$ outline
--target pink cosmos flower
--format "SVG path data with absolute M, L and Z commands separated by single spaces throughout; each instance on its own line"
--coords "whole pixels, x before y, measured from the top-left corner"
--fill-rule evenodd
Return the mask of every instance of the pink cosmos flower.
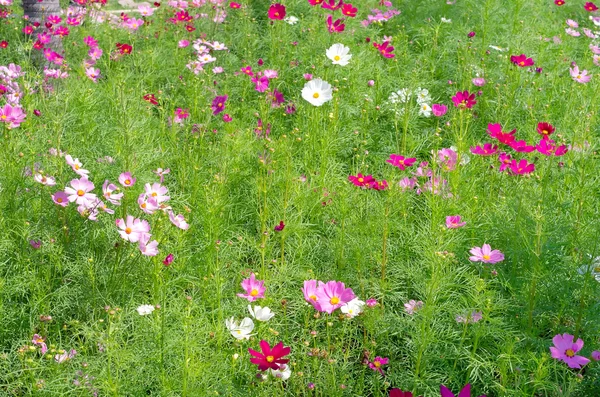
M 509 166 L 509 169 L 512 174 L 517 175 L 524 175 L 529 174 L 535 171 L 535 164 L 531 163 L 528 163 L 526 159 L 522 159 L 518 161 L 516 160 L 512 160 Z
M 335 11 L 342 7 L 343 3 L 343 0 L 339 0 L 339 2 L 336 0 L 324 0 L 322 3 L 322 8 L 324 9 L 328 9 L 334 11 Z
M 327 20 L 327 24 L 329 33 L 339 33 L 344 31 L 345 29 L 344 19 L 338 19 L 334 22 L 333 23 L 332 16 L 333 15 L 328 15 Z M 393 51 L 393 46 L 392 49 Z
M 42 175 L 41 173 L 36 173 L 34 176 L 34 180 L 39 183 L 43 185 L 49 186 L 53 186 L 56 185 L 55 179 L 53 177 L 49 176 Z
M 594 351 L 591 354 L 592 359 L 596 361 L 600 361 L 600 351 L 596 351 L 598 350 Z
M 462 227 L 466 225 L 466 222 L 461 222 L 461 217 L 460 215 L 457 215 L 453 216 L 447 216 L 446 219 L 446 227 L 450 229 L 454 229 Z
M 486 83 L 485 79 L 480 77 L 472 79 L 472 83 L 476 86 L 481 87 L 485 85 Z
M 158 243 L 156 240 L 150 241 L 151 236 L 148 234 L 142 234 L 139 243 L 138 247 L 139 247 L 141 253 L 146 256 L 156 256 L 159 252 L 157 247 Z
M 266 76 L 261 76 L 257 74 L 257 75 L 251 78 L 251 82 L 255 83 L 255 90 L 259 92 L 265 92 L 269 87 L 269 80 Z
M 567 19 L 566 22 L 567 25 L 572 28 L 578 28 L 579 26 L 577 22 L 571 19 Z
M 266 71 L 265 69 L 263 73 L 264 77 L 265 77 L 269 79 L 273 79 L 278 77 L 278 73 L 276 70 L 268 69 Z
M 121 193 L 114 194 L 114 192 L 118 191 L 118 187 L 107 180 L 106 179 L 102 187 L 103 191 L 103 197 L 112 204 L 115 205 L 120 205 L 121 203 L 121 199 L 124 195 L 125 194 Z
M 187 40 L 180 40 L 178 43 L 178 47 L 181 48 L 185 48 L 189 46 L 190 44 L 191 43 Z
M 455 106 L 460 109 L 469 109 L 473 107 L 477 102 L 475 99 L 475 94 L 471 94 L 466 90 L 462 92 L 458 92 L 451 98 Z
M 385 161 L 394 166 L 399 168 L 402 172 L 403 171 L 408 167 L 410 167 L 416 162 L 416 158 L 406 158 L 403 156 L 395 154 L 391 154 L 389 159 Z
M 546 156 L 562 156 L 567 153 L 568 149 L 566 145 L 556 146 L 554 141 L 550 139 L 542 139 L 536 147 L 536 150 L 540 153 Z
M 97 83 L 97 81 L 100 76 L 100 70 L 97 68 L 89 67 L 85 69 L 86 76 L 91 79 L 94 83 Z
M 247 67 L 242 67 L 241 70 L 243 73 L 248 75 L 249 76 L 253 76 L 254 74 L 251 66 L 245 66 Z
M 136 180 L 137 179 L 132 176 L 130 172 L 122 172 L 118 178 L 119 183 L 123 186 L 126 187 L 131 187 L 135 185 Z
M 320 310 L 330 314 L 334 311 L 355 298 L 355 296 L 351 288 L 346 288 L 343 282 L 337 282 L 332 280 L 320 286 L 317 290 L 317 300 L 319 303 Z
M 4 107 L 0 107 L 0 122 L 8 123 L 8 128 L 17 128 L 24 121 L 26 117 L 25 113 L 20 106 L 12 106 L 8 104 L 5 104 Z
M 412 299 L 408 302 L 404 304 L 405 310 L 407 314 L 412 315 L 418 310 L 423 307 L 424 302 L 420 301 L 416 301 Z
M 455 319 L 457 323 L 462 323 L 466 324 L 471 323 L 476 323 L 480 321 L 483 317 L 481 311 L 473 311 L 472 313 L 464 315 L 456 315 Z
M 286 10 L 285 6 L 279 3 L 276 3 L 271 5 L 268 11 L 268 18 L 272 19 L 273 20 L 283 20 L 286 15 Z
M 90 36 L 86 36 L 88 37 L 84 38 L 84 44 L 85 44 L 91 48 L 94 48 L 98 46 L 98 42 L 97 41 L 94 37 Z M 40 39 L 39 35 L 38 38 L 39 39 Z
M 500 124 L 488 124 L 488 134 L 491 138 L 496 139 L 501 143 L 508 145 L 515 140 L 514 136 L 516 132 L 516 129 L 509 132 L 503 132 Z
M 581 36 L 581 33 L 574 29 L 570 28 L 566 28 L 565 31 L 567 34 L 573 37 L 577 37 Z
M 504 255 L 501 251 L 497 250 L 492 250 L 490 244 L 483 244 L 483 247 L 475 247 L 470 250 L 471 255 L 469 258 L 470 261 L 477 262 L 490 263 L 492 264 L 500 262 L 504 260 Z
M 348 178 L 349 181 L 355 185 L 361 187 L 365 187 L 369 188 L 371 185 L 375 180 L 371 175 L 364 176 L 363 174 L 359 173 L 355 176 L 351 175 Z
M 597 55 L 600 55 L 600 46 L 595 46 L 597 45 L 590 44 L 589 47 L 592 52 Z
M 247 292 L 245 294 L 239 293 L 236 296 L 244 298 L 251 302 L 252 302 L 260 298 L 264 298 L 264 294 L 266 290 L 264 286 L 264 280 L 256 280 L 255 274 L 251 272 L 250 278 L 244 279 L 241 283 L 242 288 Z
M 163 263 L 163 265 L 167 266 L 167 267 L 171 265 L 174 260 L 174 255 L 171 253 L 165 257 L 165 258 L 162 263 Z
M 85 169 L 81 168 L 82 167 L 82 163 L 80 162 L 78 158 L 73 159 L 71 155 L 67 154 L 65 157 L 65 159 L 68 165 L 72 168 L 74 172 L 83 177 L 87 177 L 89 173 L 89 171 Z
M 371 299 L 367 299 L 366 304 L 369 307 L 373 307 L 377 305 L 378 303 L 376 299 L 374 298 L 369 298 Z
M 557 334 L 553 339 L 554 346 L 550 347 L 551 357 L 564 362 L 572 369 L 580 369 L 591 361 L 585 357 L 576 355 L 583 347 L 584 343 L 582 339 L 578 339 L 574 342 L 574 336 L 566 333 L 564 334 Z
M 150 6 L 146 4 L 142 4 L 138 6 L 138 10 L 142 16 L 152 16 L 154 12 L 155 9 Z
M 265 371 L 269 369 L 273 371 L 281 370 L 290 360 L 282 358 L 290 354 L 290 347 L 285 347 L 282 342 L 280 342 L 272 348 L 266 340 L 260 340 L 261 353 L 249 348 L 248 351 L 253 357 L 250 358 L 250 362 L 257 365 L 260 371 Z
M 174 211 L 169 210 L 168 212 L 169 218 L 172 223 L 179 228 L 183 230 L 188 230 L 190 225 L 189 225 L 182 214 L 176 215 L 172 212 Z
M 388 184 L 386 180 L 377 181 L 375 180 L 371 183 L 370 188 L 371 188 L 378 191 L 382 191 L 387 189 L 388 188 Z
M 32 343 L 37 346 L 41 347 L 41 351 L 42 355 L 46 353 L 48 349 L 46 344 L 45 342 L 45 338 L 44 338 L 37 334 L 34 334 L 34 335 L 32 339 Z
M 150 197 L 154 198 L 159 203 L 161 203 L 169 200 L 171 196 L 168 196 L 168 189 L 164 186 L 159 183 L 146 183 L 144 187 L 146 194 Z
M 323 283 L 319 281 L 315 280 L 305 280 L 302 290 L 305 300 L 313 306 L 317 311 L 322 311 L 319 305 L 318 301 L 317 290 L 318 290 L 317 283 L 319 284 L 319 288 L 322 288 Z
M 384 373 L 382 367 L 383 365 L 387 365 L 390 359 L 377 356 L 373 361 L 368 363 L 369 368 L 373 369 L 373 370 L 378 372 L 382 375 L 384 375 Z
M 446 105 L 440 104 L 433 104 L 432 107 L 432 111 L 435 117 L 441 117 L 446 114 L 446 113 L 448 109 Z
M 227 94 L 222 96 L 216 96 L 213 100 L 211 107 L 213 111 L 213 115 L 219 114 L 225 110 L 225 104 L 228 98 Z
M 212 69 L 214 70 L 212 70 L 214 74 L 219 74 L 224 72 L 224 68 L 219 66 L 214 68 Z
M 580 71 L 578 66 L 576 65 L 572 68 L 570 68 L 570 74 L 574 81 L 584 84 L 589 82 L 590 81 L 592 76 L 591 76 L 587 70 L 584 70 Z
M 155 198 L 145 193 L 141 193 L 138 197 L 137 203 L 142 211 L 148 214 L 152 214 L 157 210 L 160 208 L 159 204 Z
M 57 363 L 59 363 L 59 364 L 69 360 L 76 356 L 77 352 L 73 349 L 68 352 L 65 351 L 64 353 L 60 354 L 56 354 L 54 358 Z
M 445 171 L 451 171 L 455 169 L 458 159 L 458 155 L 455 151 L 450 148 L 443 148 L 437 152 L 437 156 L 440 163 L 441 168 Z
M 498 153 L 498 147 L 497 145 L 493 145 L 490 143 L 486 143 L 482 146 L 484 147 L 479 146 L 471 147 L 470 149 L 471 153 L 478 155 L 485 156 L 489 156 L 494 155 Z
M 500 154 L 498 160 L 499 160 L 501 164 L 499 168 L 499 172 L 502 172 L 510 166 L 512 158 L 510 155 L 504 152 Z
M 69 203 L 68 196 L 65 192 L 61 191 L 57 191 L 59 192 L 55 192 L 52 196 L 54 203 L 63 207 L 66 207 Z
M 154 170 L 153 173 L 154 173 L 160 177 L 160 183 L 163 183 L 164 181 L 164 175 L 171 173 L 169 168 L 163 170 L 162 168 L 157 168 L 157 170 Z
M 143 220 L 137 219 L 130 215 L 128 215 L 125 220 L 121 218 L 116 220 L 116 224 L 119 229 L 119 233 L 124 240 L 129 241 L 134 243 L 140 241 L 144 234 L 150 234 L 150 226 L 147 221 Z
M 88 56 L 93 60 L 97 60 L 102 56 L 103 52 L 99 47 L 93 47 L 95 48 L 90 48 L 90 50 L 88 52 Z
M 415 178 L 410 178 L 406 177 L 402 179 L 401 179 L 398 184 L 399 186 L 403 191 L 410 190 L 414 189 L 417 184 L 417 179 Z
M 87 177 L 83 177 L 79 179 L 73 179 L 70 183 L 71 187 L 67 186 L 65 189 L 65 193 L 69 196 L 68 197 L 69 202 L 76 202 L 77 204 L 86 206 L 93 202 L 96 198 L 96 194 L 90 193 L 94 188 L 94 184 L 87 179 Z
M 524 140 L 521 140 L 517 141 L 513 141 L 509 143 L 510 147 L 517 152 L 529 153 L 535 150 L 535 146 L 529 145 Z
M 130 18 L 126 20 L 123 25 L 127 28 L 133 31 L 135 31 L 144 24 L 144 21 L 142 19 Z
M 342 5 L 342 9 L 341 11 L 343 15 L 350 17 L 356 17 L 358 10 L 358 9 L 351 4 L 349 3 L 345 3 L 343 4 Z M 342 1 L 339 2 L 342 3 Z

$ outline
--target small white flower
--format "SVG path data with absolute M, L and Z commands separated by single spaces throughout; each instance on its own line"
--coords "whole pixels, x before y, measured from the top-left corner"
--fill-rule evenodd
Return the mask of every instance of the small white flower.
M 289 16 L 284 19 L 284 21 L 291 25 L 295 25 L 299 20 L 297 17 L 293 16 Z
M 349 54 L 350 48 L 339 43 L 338 43 L 331 46 L 326 52 L 326 56 L 331 60 L 334 65 L 346 66 L 353 55 Z
M 497 46 L 491 45 L 489 45 L 489 48 L 493 49 L 497 51 L 503 52 L 507 50 L 505 49 Z
M 156 308 L 152 305 L 141 305 L 136 309 L 139 314 L 139 315 L 143 316 L 151 314 L 155 309 Z
M 356 298 L 343 305 L 340 309 L 343 313 L 347 315 L 348 317 L 353 318 L 357 316 L 361 313 L 363 312 L 363 307 L 364 309 L 365 302 L 360 300 Z
M 320 79 L 314 79 L 307 82 L 303 88 L 301 93 L 303 98 L 314 106 L 321 106 L 332 99 L 332 88 L 330 84 Z
M 282 380 L 287 380 L 291 375 L 291 370 L 289 366 L 285 364 L 281 364 L 279 370 L 277 370 L 269 369 L 270 374 L 275 377 Z
M 440 17 L 442 18 L 440 19 L 442 23 L 451 23 L 451 19 L 448 19 L 444 17 Z
M 431 98 L 427 89 L 421 89 L 420 87 L 415 90 L 415 92 L 417 103 L 421 104 L 427 102 L 431 102 Z
M 248 305 L 248 309 L 252 317 L 259 321 L 265 322 L 270 320 L 275 314 L 271 311 L 271 309 L 267 307 L 263 307 L 256 305 L 252 309 L 251 305 Z
M 246 317 L 238 324 L 234 319 L 236 318 L 232 317 L 225 321 L 226 326 L 234 338 L 240 340 L 245 339 L 249 339 L 252 334 L 251 333 L 254 328 L 254 323 L 250 318 Z
M 42 185 L 52 186 L 56 185 L 55 179 L 54 178 L 49 176 L 45 176 L 37 172 L 34 176 L 34 180 L 39 183 L 44 184 Z
M 430 117 L 432 113 L 432 110 L 430 106 L 426 103 L 420 103 L 420 107 L 419 114 L 426 117 Z
M 400 102 L 400 103 L 404 103 L 408 102 L 411 98 L 412 94 L 408 88 L 404 88 L 390 94 L 389 101 L 394 104 Z

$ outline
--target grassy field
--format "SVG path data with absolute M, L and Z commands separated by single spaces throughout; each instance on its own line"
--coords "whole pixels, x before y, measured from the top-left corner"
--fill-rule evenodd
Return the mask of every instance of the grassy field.
M 398 1 L 355 0 L 353 5 L 326 0 L 287 0 L 273 6 L 266 0 L 163 2 L 116 19 L 103 18 L 98 3 L 49 18 L 32 34 L 19 3 L 0 0 L 0 396 L 409 396 L 451 396 L 470 383 L 473 396 L 600 396 L 600 218 L 598 101 L 600 92 L 600 12 L 582 0 L 521 0 Z M 58 36 L 62 50 L 44 42 Z

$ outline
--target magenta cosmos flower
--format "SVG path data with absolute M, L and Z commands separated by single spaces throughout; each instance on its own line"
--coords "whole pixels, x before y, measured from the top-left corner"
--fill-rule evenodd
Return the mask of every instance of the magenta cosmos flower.
M 446 224 L 447 228 L 452 229 L 454 229 L 462 227 L 467 224 L 465 223 L 467 222 L 461 222 L 461 217 L 460 215 L 457 215 L 453 216 L 447 216 L 446 219 Z
M 213 115 L 217 115 L 225 110 L 225 104 L 229 96 L 225 95 L 221 95 L 223 96 L 216 96 L 213 100 L 211 107 L 212 111 L 213 111 Z
M 90 193 L 94 188 L 94 184 L 86 178 L 84 177 L 78 179 L 73 179 L 70 183 L 71 187 L 67 186 L 65 189 L 65 193 L 69 196 L 68 197 L 69 202 L 76 202 L 77 204 L 86 206 L 90 203 L 96 199 L 96 194 Z
M 58 191 L 52 195 L 52 198 L 55 204 L 65 207 L 69 204 L 68 196 L 65 192 L 61 191 Z
M 264 298 L 265 289 L 263 280 L 256 280 L 255 274 L 251 272 L 250 278 L 244 279 L 241 283 L 242 288 L 247 292 L 245 294 L 239 293 L 236 295 L 239 297 L 246 298 L 250 303 L 260 298 Z
M 567 153 L 568 150 L 566 145 L 556 146 L 554 141 L 549 139 L 542 139 L 536 147 L 536 150 L 540 153 L 546 156 L 562 156 Z
M 448 109 L 446 105 L 440 104 L 433 104 L 432 107 L 432 111 L 435 117 L 441 117 L 446 114 Z
M 130 172 L 122 172 L 118 178 L 119 183 L 125 187 L 131 187 L 135 184 L 136 180 L 137 179 L 133 177 Z
M 339 33 L 344 31 L 345 29 L 344 19 L 338 19 L 334 21 L 333 22 L 332 15 L 328 15 L 326 22 L 327 22 L 328 30 L 331 33 Z M 393 46 L 392 49 L 393 51 Z
M 378 372 L 382 375 L 384 375 L 384 373 L 382 367 L 383 365 L 387 365 L 390 359 L 386 358 L 377 356 L 373 361 L 368 363 L 369 368 L 373 369 L 373 370 Z
M 317 300 L 319 304 L 320 310 L 330 314 L 356 297 L 351 288 L 346 288 L 343 282 L 329 281 L 321 285 L 316 289 Z
M 524 67 L 533 66 L 534 62 L 532 58 L 529 58 L 524 54 L 517 55 L 519 56 L 513 55 L 511 56 L 510 61 L 514 64 L 520 67 Z
M 373 45 L 380 53 L 383 57 L 388 58 L 395 58 L 395 54 L 391 53 L 394 51 L 394 47 L 389 44 L 389 41 L 384 41 L 383 43 L 379 44 L 375 42 L 374 41 Z
M 321 309 L 319 305 L 318 300 L 317 292 L 318 288 L 322 288 L 323 283 L 319 281 L 312 279 L 314 280 L 305 280 L 302 290 L 305 300 L 313 306 L 316 310 L 321 311 Z M 320 286 L 317 286 L 317 282 L 318 284 Z
M 529 145 L 525 142 L 527 141 L 522 140 L 516 141 L 517 140 L 510 142 L 509 145 L 511 148 L 517 152 L 529 153 L 535 150 L 536 148 L 535 146 Z
M 522 159 L 518 161 L 516 160 L 512 160 L 509 165 L 509 170 L 511 174 L 516 175 L 524 175 L 529 174 L 535 171 L 535 163 L 528 163 L 526 159 Z
M 471 94 L 466 90 L 462 92 L 457 92 L 452 98 L 454 105 L 460 109 L 465 109 L 465 108 L 469 109 L 473 107 L 477 102 L 475 99 L 475 93 Z
M 375 179 L 371 176 L 373 175 L 368 175 L 366 176 L 360 173 L 359 172 L 356 176 L 350 175 L 348 178 L 349 181 L 355 185 L 361 187 L 367 187 L 367 188 L 371 186 L 371 184 L 375 182 Z
M 275 370 L 279 370 L 281 365 L 287 364 L 290 360 L 282 358 L 290 354 L 290 347 L 284 347 L 283 342 L 280 342 L 272 348 L 267 341 L 261 339 L 260 345 L 261 353 L 249 348 L 248 352 L 254 357 L 250 358 L 251 363 L 258 365 L 258 369 L 261 371 L 265 371 L 269 369 Z
M 584 343 L 582 339 L 578 338 L 576 342 L 573 342 L 574 336 L 566 333 L 556 335 L 553 339 L 554 346 L 550 347 L 551 356 L 556 359 L 565 362 L 570 368 L 579 369 L 591 361 L 585 357 L 576 355 L 583 347 Z
M 403 171 L 404 170 L 408 167 L 410 167 L 416 162 L 416 158 L 406 158 L 403 156 L 395 154 L 391 154 L 389 159 L 386 162 L 398 168 Z
M 471 255 L 469 258 L 470 261 L 477 262 L 490 263 L 492 264 L 500 262 L 504 260 L 504 255 L 501 251 L 497 250 L 492 250 L 490 244 L 483 244 L 483 247 L 475 247 L 470 250 Z
M 493 145 L 490 143 L 486 143 L 482 146 L 484 147 L 480 146 L 471 147 L 470 149 L 471 153 L 478 155 L 485 156 L 490 156 L 498 153 L 498 147 L 497 145 Z
M 273 20 L 283 20 L 286 15 L 286 10 L 285 6 L 279 3 L 276 3 L 271 5 L 268 11 L 268 17 Z

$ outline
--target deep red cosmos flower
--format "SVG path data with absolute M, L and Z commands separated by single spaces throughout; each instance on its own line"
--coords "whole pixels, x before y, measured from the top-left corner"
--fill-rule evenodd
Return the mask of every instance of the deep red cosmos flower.
M 475 93 L 470 93 L 466 90 L 462 92 L 458 92 L 451 98 L 455 106 L 461 109 L 467 108 L 468 109 L 472 108 L 477 102 L 475 99 Z
M 370 175 L 364 176 L 363 174 L 359 173 L 355 176 L 351 175 L 348 178 L 350 182 L 357 186 L 361 187 L 365 187 L 369 188 L 374 181 L 375 183 L 375 179 Z
M 549 135 L 553 134 L 555 130 L 555 126 L 554 128 L 550 123 L 544 122 L 540 122 L 537 126 L 537 132 L 545 138 L 543 139 L 548 139 Z
M 148 102 L 152 104 L 153 105 L 158 105 L 158 102 L 156 98 L 155 94 L 147 94 L 143 96 L 143 99 Z
M 373 45 L 380 53 L 380 54 L 386 58 L 394 58 L 395 56 L 396 55 L 391 53 L 395 50 L 393 46 L 389 45 L 389 41 L 384 41 L 383 43 L 379 44 L 375 42 L 374 41 Z
M 268 11 L 268 17 L 273 20 L 283 20 L 286 15 L 286 10 L 285 6 L 279 3 L 276 3 L 271 5 Z
M 525 54 L 522 54 L 517 56 L 513 55 L 510 59 L 512 63 L 520 67 L 525 67 L 534 65 L 534 62 L 532 58 L 528 58 Z
M 555 0 L 555 4 L 558 6 L 561 6 L 565 4 L 565 1 L 563 0 Z
M 4 40 L 0 42 L 0 48 L 7 48 L 8 46 L 8 42 Z
M 249 348 L 248 351 L 253 357 L 249 359 L 252 363 L 258 365 L 258 369 L 261 371 L 265 371 L 268 369 L 278 370 L 282 364 L 287 364 L 290 360 L 282 358 L 290 353 L 290 347 L 284 347 L 283 342 L 280 342 L 271 349 L 269 344 L 266 340 L 261 340 L 260 345 L 262 353 Z
M 585 9 L 590 12 L 593 12 L 598 10 L 598 7 L 592 2 L 586 2 L 584 6 Z
M 358 9 L 349 3 L 345 3 L 347 4 L 343 4 L 342 9 L 342 14 L 349 17 L 356 17 Z
M 128 44 L 120 43 L 116 43 L 116 46 L 120 53 L 123 54 L 131 54 L 132 50 L 132 46 Z

